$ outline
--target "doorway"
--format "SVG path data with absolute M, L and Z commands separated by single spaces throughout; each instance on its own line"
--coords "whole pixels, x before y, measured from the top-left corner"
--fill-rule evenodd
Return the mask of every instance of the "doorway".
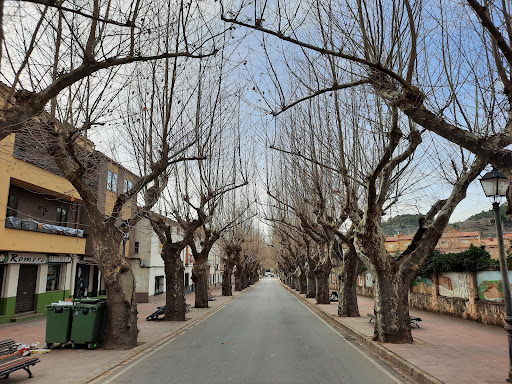
M 76 271 L 75 283 L 74 298 L 80 298 L 86 296 L 88 292 L 89 288 L 89 281 L 90 265 L 86 264 L 77 264 Z
M 15 310 L 15 314 L 34 311 L 35 296 L 36 282 L 37 278 L 38 266 L 36 265 L 21 264 L 20 266 L 16 299 Z

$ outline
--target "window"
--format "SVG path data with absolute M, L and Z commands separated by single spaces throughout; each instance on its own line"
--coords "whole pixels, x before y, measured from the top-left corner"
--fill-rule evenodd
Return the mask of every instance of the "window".
M 54 291 L 59 290 L 60 274 L 60 265 L 48 265 L 48 269 L 46 287 L 46 291 Z
M 114 172 L 110 170 L 108 170 L 107 179 L 107 190 L 114 191 L 112 192 L 117 192 L 117 173 Z
M 7 206 L 6 217 L 11 217 L 9 216 L 15 217 L 17 216 L 18 202 L 18 197 L 15 195 L 9 194 L 8 199 Z
M 139 242 L 134 242 L 134 252 L 135 254 L 139 253 Z
M 59 207 L 57 209 L 57 222 L 59 226 L 67 226 L 68 218 L 68 210 L 67 208 Z
M 160 294 L 164 292 L 164 276 L 156 276 L 155 279 L 155 295 L 158 294 Z
M 129 180 L 125 179 L 124 182 L 124 191 L 125 193 L 132 189 L 133 185 L 133 183 Z

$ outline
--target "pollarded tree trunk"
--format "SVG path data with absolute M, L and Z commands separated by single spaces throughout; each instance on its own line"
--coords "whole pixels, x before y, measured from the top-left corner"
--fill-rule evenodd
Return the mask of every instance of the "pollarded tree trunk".
M 339 271 L 338 278 L 338 316 L 345 317 L 358 317 L 360 316 L 358 308 L 357 295 L 357 277 L 363 267 L 363 265 L 352 246 L 351 249 L 344 254 L 343 264 Z
M 131 268 L 121 253 L 120 246 L 122 239 L 122 234 L 116 226 L 103 226 L 103 230 L 97 230 L 101 225 L 93 226 L 93 240 L 94 258 L 101 272 L 105 285 L 107 297 L 107 315 L 103 343 L 104 349 L 114 349 L 118 350 L 134 348 L 137 344 L 138 329 L 137 324 L 137 305 L 135 297 L 135 279 Z
M 330 270 L 327 270 L 324 268 L 317 267 L 317 270 L 315 270 L 316 294 L 316 304 L 330 304 L 329 291 L 329 285 L 328 281 L 330 273 Z
M 392 263 L 386 262 L 387 265 L 380 267 L 380 273 L 371 272 L 375 279 L 374 288 L 374 295 L 375 305 L 374 310 L 376 318 L 373 339 L 381 342 L 398 343 L 413 343 L 411 331 L 408 299 L 408 295 L 410 283 L 404 282 L 400 273 L 394 269 Z
M 291 273 L 290 273 L 288 278 L 289 280 L 289 286 L 291 289 L 295 289 L 295 276 Z
M 299 293 L 302 294 L 306 293 L 307 287 L 307 280 L 306 276 L 304 272 L 302 272 L 299 277 Z
M 242 289 L 244 289 L 248 287 L 248 273 L 244 267 L 242 275 Z
M 222 296 L 232 296 L 232 281 L 233 267 L 229 266 L 228 268 L 226 265 L 222 275 Z
M 306 298 L 312 298 L 316 297 L 316 281 L 315 276 L 313 272 L 309 272 L 306 277 L 307 279 L 307 287 Z
M 169 321 L 184 321 L 186 309 L 185 305 L 184 282 L 184 267 L 180 255 L 180 250 L 177 251 L 168 246 L 164 245 L 162 252 L 162 257 L 164 261 L 164 268 L 166 280 L 166 307 L 164 320 Z
M 250 272 L 250 276 L 249 285 L 254 285 L 258 280 L 258 273 L 256 268 L 252 268 Z
M 207 272 L 209 268 L 207 264 L 207 260 L 199 260 L 196 258 L 192 271 L 195 287 L 195 308 L 208 308 L 208 278 Z
M 235 275 L 235 291 L 240 291 L 243 289 L 242 286 L 242 276 L 243 272 L 242 268 L 237 265 L 234 275 Z

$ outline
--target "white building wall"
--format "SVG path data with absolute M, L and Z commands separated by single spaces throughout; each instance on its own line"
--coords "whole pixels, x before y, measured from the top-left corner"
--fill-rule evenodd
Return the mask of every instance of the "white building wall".
M 15 297 L 17 293 L 17 290 L 19 275 L 20 264 L 7 264 L 7 273 L 5 277 L 6 282 L 6 286 L 5 293 L 4 297 Z
M 71 296 L 72 294 L 72 289 L 73 291 L 72 282 L 72 270 L 73 262 L 69 263 L 68 263 L 63 266 L 64 271 L 61 271 L 61 277 L 64 284 L 62 288 L 62 289 L 67 290 L 65 289 L 69 290 Z M 73 256 L 72 260 L 76 259 Z
M 36 282 L 35 293 L 38 294 L 45 293 L 46 291 L 46 282 L 48 270 L 48 264 L 39 264 L 38 267 Z
M 136 288 L 138 292 L 147 292 L 149 296 L 155 296 L 155 285 L 157 276 L 164 276 L 164 290 L 165 288 L 165 279 L 164 262 L 161 256 L 162 246 L 157 235 L 153 230 L 149 220 L 143 219 L 136 224 L 135 241 L 139 242 L 139 253 L 134 255 L 143 261 L 144 268 L 134 267 L 134 272 L 137 283 Z M 173 228 L 173 240 L 179 240 L 183 238 L 178 232 L 177 222 Z M 189 273 L 189 278 L 191 278 L 192 264 L 185 266 L 185 273 Z M 185 263 L 186 250 L 183 250 L 180 256 L 182 261 Z

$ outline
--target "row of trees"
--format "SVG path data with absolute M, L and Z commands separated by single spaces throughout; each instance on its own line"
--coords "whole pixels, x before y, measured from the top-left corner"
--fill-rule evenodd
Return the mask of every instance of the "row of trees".
M 356 301 L 351 287 L 362 262 L 375 278 L 375 339 L 383 342 L 412 343 L 407 297 L 410 285 L 442 234 L 456 206 L 465 197 L 467 189 L 489 162 L 512 179 L 512 151 L 510 67 L 511 20 L 508 5 L 467 0 L 466 6 L 443 1 L 411 2 L 404 0 L 387 2 L 360 0 L 354 2 L 312 0 L 298 3 L 286 2 L 277 4 L 236 2 L 223 3 L 222 19 L 235 25 L 258 32 L 272 83 L 271 92 L 260 93 L 276 118 L 276 131 L 269 139 L 269 145 L 276 153 L 269 155 L 273 170 L 269 172 L 267 189 L 270 200 L 266 214 L 284 251 L 280 265 L 288 278 L 305 276 L 314 271 L 317 302 L 325 303 L 326 279 L 332 265 L 337 269 L 340 283 L 340 315 L 354 316 L 343 309 L 345 304 Z M 396 258 L 386 251 L 381 219 L 393 210 L 410 209 L 411 204 L 428 213 L 418 221 L 418 227 L 410 246 Z
M 106 349 L 128 349 L 137 345 L 137 311 L 134 274 L 122 251 L 123 239 L 139 220 L 147 218 L 161 241 L 166 277 L 166 320 L 185 320 L 183 269 L 180 253 L 188 244 L 195 260 L 192 273 L 196 288 L 195 307 L 208 307 L 207 259 L 213 244 L 225 234 L 226 245 L 232 232 L 245 231 L 239 226 L 249 224 L 254 214 L 254 202 L 247 198 L 253 193 L 249 185 L 252 169 L 251 144 L 243 140 L 246 121 L 241 103 L 241 84 L 231 81 L 237 71 L 236 62 L 230 58 L 237 43 L 229 33 L 230 28 L 200 3 L 177 1 L 135 1 L 130 4 L 96 0 L 92 2 L 0 2 L 0 66 L 3 79 L 10 86 L 1 88 L 0 140 L 14 133 L 31 146 L 29 160 L 39 165 L 51 163 L 79 192 L 88 217 L 94 257 L 104 280 L 107 296 L 108 312 L 104 343 Z M 138 175 L 132 184 L 118 185 L 116 200 L 110 205 L 98 201 L 98 178 L 105 170 L 100 167 L 103 154 L 95 149 L 92 140 L 119 163 Z M 259 264 L 250 248 L 233 258 L 237 275 L 237 289 L 257 281 Z M 138 206 L 135 216 L 126 215 L 128 204 Z M 178 235 L 169 219 L 177 222 L 180 229 Z M 232 280 L 227 274 L 226 284 Z
M 412 342 L 407 303 L 407 290 L 419 267 L 434 248 L 457 204 L 464 198 L 467 188 L 488 162 L 512 178 L 512 137 L 511 26 L 508 6 L 468 0 L 466 7 L 440 0 L 416 3 L 400 0 L 385 3 L 373 0 L 280 2 L 221 3 L 221 20 L 204 3 L 135 1 L 130 4 L 96 0 L 71 4 L 39 1 L 0 3 L 0 65 L 2 76 L 10 85 L 0 112 L 0 139 L 18 131 L 37 138 L 83 198 L 90 218 L 96 259 L 106 283 L 111 310 L 105 343 L 108 348 L 129 348 L 136 345 L 137 331 L 133 273 L 119 251 L 123 235 L 140 217 L 149 216 L 166 249 L 165 258 L 169 266 L 176 265 L 176 252 L 186 241 L 175 239 L 167 227 L 150 213 L 152 209 L 177 220 L 189 240 L 192 231 L 201 231 L 202 244 L 191 243 L 197 264 L 195 271 L 198 287 L 205 283 L 205 256 L 221 232 L 245 220 L 250 205 L 233 192 L 247 187 L 253 165 L 238 134 L 245 120 L 240 107 L 241 90 L 231 80 L 238 69 L 228 64 L 237 47 L 239 26 L 260 32 L 270 81 L 256 84 L 261 96 L 276 117 L 276 133 L 271 135 L 267 189 L 270 199 L 265 215 L 276 229 L 285 254 L 295 254 L 288 268 L 301 277 L 314 274 L 319 301 L 326 299 L 325 279 L 333 263 L 339 270 L 341 281 L 349 284 L 361 261 L 375 277 L 375 338 L 381 341 Z M 116 148 L 120 162 L 138 168 L 140 176 L 131 189 L 122 192 L 108 214 L 100 210 L 89 182 L 95 159 L 86 139 L 94 137 Z M 385 251 L 381 220 L 392 208 L 410 205 L 410 192 L 428 191 L 435 175 L 444 180 L 443 189 L 431 189 L 420 204 L 430 206 L 409 248 L 397 260 Z M 123 221 L 122 206 L 140 195 L 141 215 Z M 205 289 L 199 289 L 196 305 L 207 305 Z M 222 207 L 237 205 L 232 216 Z

